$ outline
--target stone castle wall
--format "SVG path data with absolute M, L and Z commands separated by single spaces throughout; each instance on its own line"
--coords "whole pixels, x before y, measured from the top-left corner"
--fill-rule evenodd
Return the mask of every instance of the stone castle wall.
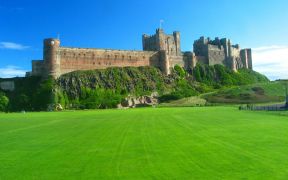
M 180 33 L 176 31 L 171 34 L 165 34 L 162 29 L 157 29 L 156 34 L 151 36 L 144 34 L 142 37 L 143 51 L 116 50 L 104 49 L 82 48 L 76 48 L 60 47 L 60 40 L 51 38 L 44 40 L 43 56 L 43 60 L 32 60 L 32 72 L 27 73 L 27 75 L 44 76 L 51 76 L 55 78 L 59 77 L 60 75 L 79 70 L 84 70 L 103 69 L 111 67 L 125 67 L 129 66 L 133 67 L 146 66 L 153 66 L 159 68 L 163 73 L 168 74 L 170 73 L 170 69 L 176 65 L 180 65 L 186 69 L 190 69 L 196 66 L 197 63 L 207 64 L 210 65 L 221 64 L 235 70 L 242 68 L 247 68 L 252 69 L 252 54 L 251 49 L 246 49 L 240 50 L 239 45 L 231 45 L 231 41 L 225 38 L 223 39 L 215 38 L 215 40 L 206 39 L 202 37 L 194 42 L 193 48 L 193 52 L 181 52 L 180 37 Z
M 77 70 L 83 70 L 104 69 L 110 67 L 124 67 L 129 66 L 133 67 L 146 66 L 154 66 L 159 67 L 159 53 L 156 51 L 134 51 L 112 50 L 99 49 L 69 48 L 59 48 L 58 53 L 60 57 L 60 74 L 63 74 Z
M 207 46 L 209 47 L 207 49 L 208 53 L 209 65 L 221 64 L 225 65 L 226 64 L 225 60 L 226 60 L 225 54 L 223 46 L 218 47 L 220 46 L 212 45 L 208 44 Z

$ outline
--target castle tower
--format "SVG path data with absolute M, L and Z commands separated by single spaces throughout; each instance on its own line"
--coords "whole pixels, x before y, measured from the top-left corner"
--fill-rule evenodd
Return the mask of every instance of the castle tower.
M 242 61 L 244 68 L 251 69 L 251 70 L 253 69 L 252 64 L 252 50 L 250 49 L 242 49 L 240 52 L 241 61 Z
M 248 69 L 248 58 L 247 49 L 242 49 L 240 52 L 241 62 L 242 60 L 243 66 L 244 68 Z
M 230 57 L 231 63 L 231 70 L 236 71 L 237 71 L 237 65 L 236 58 L 234 57 Z
M 60 40 L 58 39 L 50 38 L 44 40 L 44 46 L 43 53 L 44 51 L 43 58 L 47 76 L 51 76 L 55 78 L 59 77 L 60 73 L 60 59 L 58 54 L 58 50 L 60 46 Z
M 226 38 L 224 38 L 220 40 L 220 47 L 222 45 L 224 49 L 225 58 L 227 58 L 229 56 L 228 47 L 228 39 Z
M 166 51 L 168 54 L 173 55 L 181 55 L 181 49 L 180 32 L 174 31 L 173 34 L 165 34 L 163 30 L 164 29 L 156 29 L 156 34 L 151 36 L 144 34 L 142 37 L 143 50 L 146 51 Z
M 231 57 L 232 57 L 232 44 L 230 39 L 226 40 L 229 42 L 227 42 L 228 50 L 228 58 Z
M 160 68 L 165 75 L 166 73 L 166 75 L 170 74 L 170 67 L 169 54 L 168 56 L 167 51 L 161 50 L 163 51 L 159 51 L 161 60 L 160 63 L 161 63 Z
M 181 51 L 180 40 L 180 32 L 176 31 L 173 32 L 173 33 L 175 44 L 176 48 L 175 46 L 176 52 L 175 51 L 176 55 L 181 55 Z
M 157 29 L 156 32 L 156 43 L 157 51 L 166 50 L 166 48 L 165 43 L 166 45 L 165 38 L 166 40 L 165 35 L 163 29 Z
M 178 56 L 179 60 L 182 56 L 181 47 L 180 42 L 181 44 L 180 37 L 180 32 L 176 31 L 173 32 L 173 34 L 165 34 L 163 29 L 159 28 L 160 29 L 156 29 L 156 34 L 150 36 L 145 34 L 142 36 L 143 50 L 146 51 L 156 51 L 160 52 L 160 68 L 165 74 L 169 74 L 170 73 L 170 69 L 175 64 L 171 63 L 171 59 L 175 58 L 175 56 Z
M 251 49 L 247 49 L 247 58 L 248 64 L 248 68 L 252 70 L 253 69 L 252 58 L 252 50 Z

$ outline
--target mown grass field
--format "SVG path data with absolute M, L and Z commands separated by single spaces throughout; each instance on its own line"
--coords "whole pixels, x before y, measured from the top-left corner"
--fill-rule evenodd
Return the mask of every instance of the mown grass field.
M 0 114 L 0 179 L 81 179 L 288 179 L 288 113 L 255 112 L 247 111 L 239 111 L 234 107 L 200 107 L 198 108 L 151 108 L 124 110 L 81 111 L 71 112 L 49 113 Z

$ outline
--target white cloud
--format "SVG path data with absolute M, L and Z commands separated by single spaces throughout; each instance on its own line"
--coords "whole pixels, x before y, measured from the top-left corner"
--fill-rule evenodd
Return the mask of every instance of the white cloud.
M 25 46 L 21 44 L 10 42 L 0 42 L 0 48 L 3 49 L 8 49 L 19 50 L 23 50 L 29 48 L 29 46 Z
M 19 67 L 15 66 L 7 66 L 4 68 L 0 68 L 0 77 L 3 78 L 19 77 L 21 77 L 25 76 L 25 75 L 27 71 L 28 70 L 24 70 Z
M 272 80 L 279 79 L 288 79 L 288 46 L 282 46 L 272 45 L 274 46 L 269 46 L 254 48 L 252 49 L 253 55 L 253 68 L 254 70 L 266 75 L 267 76 Z
M 271 46 L 265 46 L 261 47 L 253 48 L 253 51 L 258 51 L 256 52 L 263 51 L 267 51 L 276 50 L 288 48 L 288 46 L 283 46 L 273 45 Z

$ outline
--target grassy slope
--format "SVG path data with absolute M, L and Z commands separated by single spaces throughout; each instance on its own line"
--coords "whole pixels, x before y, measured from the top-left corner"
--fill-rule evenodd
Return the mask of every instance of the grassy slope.
M 218 92 L 205 95 L 203 97 L 209 101 L 207 102 L 220 103 L 264 103 L 279 102 L 283 102 L 284 100 L 285 93 L 285 89 L 282 83 L 278 82 L 271 82 L 267 83 L 263 83 L 248 85 L 221 90 Z M 252 90 L 252 88 L 256 88 L 254 87 L 261 88 L 264 90 L 264 94 L 259 93 Z
M 177 179 L 232 179 L 242 178 L 247 179 L 286 179 L 288 175 L 288 138 L 288 128 L 287 113 L 282 115 L 276 113 L 239 111 L 232 107 L 205 107 L 203 108 L 168 108 L 120 110 L 86 111 L 50 113 L 4 114 L 0 114 L 0 179 L 97 179 L 118 178 L 139 179 L 166 178 Z
M 189 107 L 200 106 L 204 106 L 206 104 L 206 100 L 201 98 L 197 96 L 193 96 L 193 97 L 182 98 L 182 99 L 170 101 L 171 102 L 163 103 L 159 104 L 159 107 Z

